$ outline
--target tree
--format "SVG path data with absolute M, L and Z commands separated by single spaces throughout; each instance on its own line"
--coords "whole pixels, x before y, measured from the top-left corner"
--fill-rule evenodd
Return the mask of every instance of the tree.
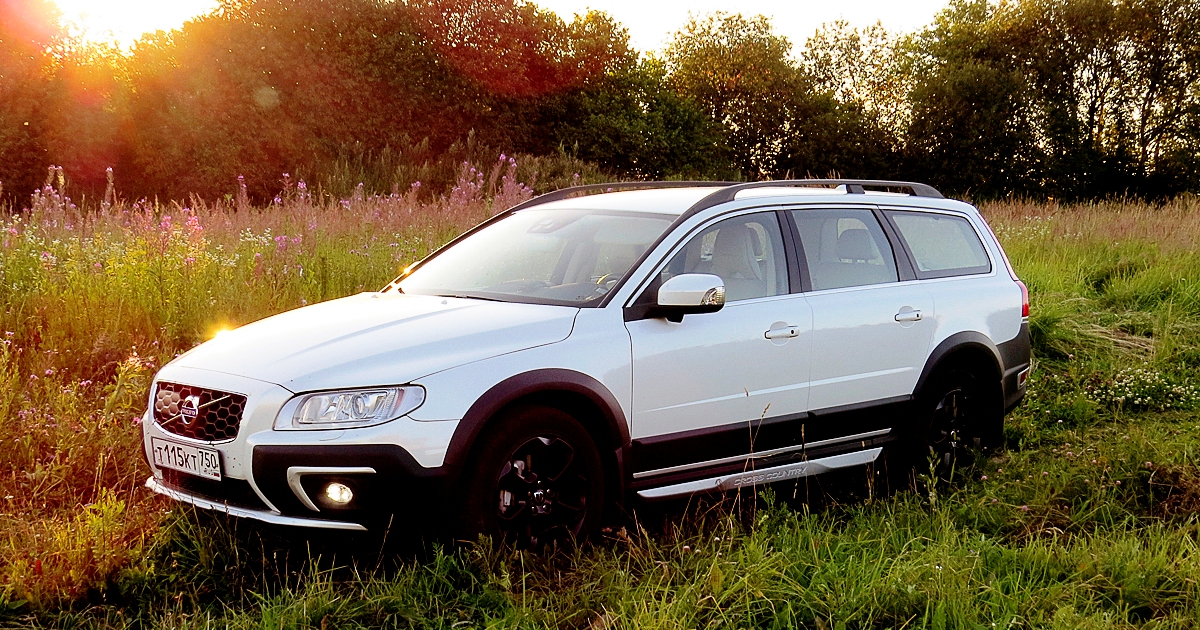
M 27 200 L 30 193 L 40 186 L 47 167 L 53 158 L 46 145 L 47 124 L 43 117 L 47 96 L 45 80 L 51 69 L 52 59 L 48 51 L 59 41 L 58 13 L 52 4 L 45 0 L 0 0 L 0 157 L 0 185 L 4 196 Z
M 1021 72 L 1013 68 L 1004 48 L 996 44 L 994 12 L 986 0 L 956 0 L 937 16 L 933 25 L 904 43 L 908 58 L 904 65 L 912 77 L 913 88 L 909 97 L 913 117 L 904 137 L 905 169 L 911 178 L 927 180 L 951 193 L 987 197 L 1014 193 L 1037 194 L 1036 170 L 1041 158 L 1027 102 L 1027 84 Z
M 545 100 L 584 89 L 630 63 L 633 55 L 612 19 L 594 12 L 567 23 L 529 4 L 506 0 L 414 0 L 410 2 L 377 2 L 373 0 L 244 0 L 224 3 L 217 13 L 197 19 L 176 32 L 142 40 L 128 65 L 132 84 L 135 148 L 127 166 L 144 189 L 176 196 L 196 192 L 209 197 L 231 191 L 235 176 L 244 175 L 254 197 L 273 196 L 282 172 L 328 173 L 334 163 L 367 155 L 390 155 L 386 166 L 395 170 L 394 157 L 408 147 L 423 146 L 419 160 L 441 155 L 468 142 L 510 150 L 545 144 L 546 133 L 537 117 Z
M 726 141 L 735 166 L 752 177 L 767 177 L 776 170 L 779 155 L 788 136 L 793 130 L 798 101 L 807 92 L 804 77 L 789 59 L 791 46 L 787 39 L 774 33 L 768 19 L 762 16 L 747 18 L 739 14 L 716 13 L 705 18 L 694 18 L 676 34 L 664 54 L 671 86 L 680 94 L 698 103 L 711 118 L 723 127 Z
M 106 166 L 115 166 L 123 194 L 171 198 L 231 194 L 241 174 L 258 200 L 274 197 L 284 171 L 341 194 L 362 181 L 379 191 L 422 179 L 425 191 L 452 180 L 457 162 L 514 150 L 544 155 L 567 151 L 621 176 L 638 178 L 823 176 L 898 177 L 927 180 L 951 193 L 984 196 L 1043 194 L 1072 199 L 1126 192 L 1159 197 L 1200 187 L 1200 0 L 953 0 L 928 28 L 913 36 L 896 39 L 879 25 L 857 30 L 841 22 L 821 27 L 796 54 L 765 18 L 719 13 L 690 20 L 660 58 L 639 58 L 622 27 L 604 13 L 590 12 L 566 21 L 523 0 L 222 0 L 218 9 L 171 32 L 145 36 L 129 54 L 65 38 L 49 0 L 0 0 L 0 181 L 8 199 L 24 197 L 42 182 L 49 164 L 65 165 L 75 192 L 101 192 Z
M 800 54 L 800 66 L 812 82 L 814 90 L 826 93 L 840 103 L 859 107 L 882 127 L 894 135 L 899 135 L 906 128 L 911 116 L 907 94 L 912 90 L 912 76 L 904 71 L 904 59 L 901 44 L 879 23 L 861 30 L 850 26 L 847 22 L 840 20 L 822 26 L 806 43 Z
M 666 71 L 661 61 L 649 59 L 611 74 L 582 91 L 552 102 L 544 116 L 548 124 L 557 126 L 556 142 L 582 159 L 595 162 L 616 173 L 640 179 L 726 177 L 732 176 L 720 129 L 695 102 L 674 92 L 667 84 Z
M 981 1 L 956 1 L 940 15 L 934 25 L 910 42 L 910 57 L 917 88 L 910 97 L 915 117 L 906 142 L 912 168 L 986 194 L 1042 192 L 1070 199 L 1120 193 L 1167 195 L 1184 190 L 1200 159 L 1188 130 L 1200 83 L 1200 33 L 1193 27 L 1200 15 L 1198 0 L 1022 0 L 994 5 Z M 947 166 L 955 155 L 966 161 L 966 168 L 952 169 Z

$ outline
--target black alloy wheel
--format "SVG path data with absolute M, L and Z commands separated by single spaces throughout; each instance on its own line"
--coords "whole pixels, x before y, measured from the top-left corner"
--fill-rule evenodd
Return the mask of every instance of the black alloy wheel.
M 467 477 L 460 526 L 460 534 L 470 539 L 480 534 L 497 535 L 523 548 L 535 548 L 554 541 L 573 541 L 593 533 L 598 527 L 604 501 L 603 468 L 597 451 L 588 433 L 574 418 L 558 409 L 543 407 L 524 407 L 508 414 L 484 430 L 478 440 L 476 466 Z
M 983 420 L 980 403 L 981 399 L 977 380 L 971 373 L 959 370 L 952 370 L 942 374 L 932 384 L 930 395 L 923 400 L 923 434 L 924 453 L 928 459 L 932 459 L 937 473 L 942 476 L 951 475 L 956 468 L 972 463 L 971 452 L 980 446 L 979 427 Z
M 939 466 L 947 468 L 954 464 L 956 458 L 967 443 L 967 434 L 969 418 L 968 410 L 971 403 L 968 392 L 960 387 L 944 393 L 933 409 L 930 425 L 928 446 L 930 453 L 938 462 Z
M 881 458 L 875 465 L 876 473 L 886 480 L 889 490 L 920 489 L 920 477 L 931 473 L 941 478 L 949 478 L 957 470 L 973 464 L 975 449 L 981 445 L 981 438 L 1000 417 L 992 418 L 977 378 L 970 372 L 956 367 L 936 372 L 915 397 L 912 415 L 899 426 L 897 442 L 887 445 Z
M 502 530 L 511 538 L 528 541 L 531 546 L 555 537 L 577 537 L 584 526 L 588 501 L 588 478 L 571 444 L 556 436 L 537 436 L 518 447 L 503 466 L 496 482 L 498 493 L 497 519 Z

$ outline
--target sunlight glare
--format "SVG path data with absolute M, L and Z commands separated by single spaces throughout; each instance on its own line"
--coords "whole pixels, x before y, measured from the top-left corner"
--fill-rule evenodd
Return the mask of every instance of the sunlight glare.
M 218 7 L 218 0 L 54 0 L 63 14 L 63 22 L 72 34 L 93 42 L 116 42 L 121 48 L 128 48 L 145 33 L 160 30 L 168 31 L 179 27 L 189 19 L 209 12 Z

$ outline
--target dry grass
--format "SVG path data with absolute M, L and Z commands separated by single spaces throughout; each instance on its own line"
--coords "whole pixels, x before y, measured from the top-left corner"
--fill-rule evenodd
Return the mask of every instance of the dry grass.
M 1025 233 L 1048 230 L 1047 234 L 1056 238 L 1115 243 L 1130 242 L 1153 244 L 1163 253 L 1200 251 L 1200 198 L 1188 195 L 1160 204 L 1150 204 L 1138 201 L 1116 200 L 1066 205 L 1055 202 L 1012 201 L 984 203 L 980 209 L 992 224 L 1010 232 Z
M 488 547 L 433 554 L 389 574 L 334 574 L 293 570 L 264 539 L 223 533 L 219 519 L 198 519 L 147 493 L 136 416 L 142 412 L 152 371 L 220 326 L 245 323 L 296 306 L 381 286 L 409 263 L 501 206 L 525 198 L 506 163 L 481 175 L 464 168 L 457 189 L 445 198 L 423 201 L 414 194 L 313 201 L 292 186 L 272 208 L 251 208 L 238 202 L 160 206 L 137 202 L 80 212 L 50 186 L 28 212 L 8 216 L 0 226 L 0 603 L 22 600 L 50 624 L 125 627 L 126 611 L 137 623 L 174 627 L 202 624 L 211 616 L 238 627 L 310 627 L 404 623 L 413 626 L 475 625 L 581 627 L 819 626 L 988 625 L 1119 625 L 1154 619 L 1179 628 L 1195 617 L 1200 563 L 1174 555 L 1193 535 L 1187 520 L 1196 496 L 1195 449 L 1200 440 L 1188 401 L 1154 400 L 1176 411 L 1161 416 L 1088 397 L 1087 385 L 1110 382 L 1127 366 L 1137 365 L 1174 386 L 1194 379 L 1200 348 L 1200 205 L 1190 198 L 1159 206 L 1118 202 L 1076 206 L 999 203 L 982 207 L 1033 292 L 1036 370 L 1031 397 L 1009 422 L 1007 452 L 970 470 L 971 483 L 815 511 L 774 506 L 745 524 L 706 512 L 652 531 L 632 528 L 609 545 L 546 559 Z M 115 601 L 77 618 L 65 609 L 74 602 Z M 1146 393 L 1169 398 L 1169 388 Z

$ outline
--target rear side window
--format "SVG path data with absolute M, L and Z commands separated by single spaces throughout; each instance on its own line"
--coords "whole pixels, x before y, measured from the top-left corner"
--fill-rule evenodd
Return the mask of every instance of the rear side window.
M 813 290 L 820 290 L 898 282 L 897 270 L 892 250 L 885 234 L 872 212 L 864 209 L 806 209 L 791 212 L 799 234 Z
M 887 215 L 896 227 L 912 258 L 919 278 L 936 278 L 989 272 L 991 268 L 990 261 L 976 232 L 968 221 L 961 217 L 935 213 L 888 211 Z

